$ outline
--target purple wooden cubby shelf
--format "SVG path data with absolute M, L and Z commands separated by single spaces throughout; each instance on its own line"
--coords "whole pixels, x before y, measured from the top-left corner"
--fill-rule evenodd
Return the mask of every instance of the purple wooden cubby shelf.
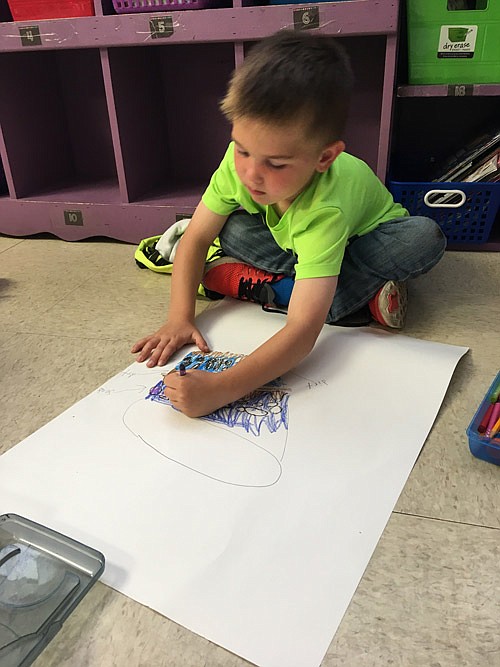
M 346 139 L 348 150 L 364 158 L 384 180 L 387 166 L 395 69 L 399 0 L 356 0 L 309 5 L 241 6 L 241 0 L 234 0 L 234 7 L 155 14 L 114 14 L 111 0 L 95 0 L 95 17 L 13 23 L 6 20 L 0 26 L 0 232 L 18 237 L 46 231 L 69 241 L 101 235 L 133 243 L 162 232 L 179 218 L 191 213 L 224 152 L 231 131 L 217 108 L 232 69 L 243 59 L 248 44 L 282 28 L 294 26 L 294 13 L 318 7 L 320 32 L 340 35 L 351 56 L 358 83 Z M 156 37 L 158 27 L 150 19 L 167 20 Z

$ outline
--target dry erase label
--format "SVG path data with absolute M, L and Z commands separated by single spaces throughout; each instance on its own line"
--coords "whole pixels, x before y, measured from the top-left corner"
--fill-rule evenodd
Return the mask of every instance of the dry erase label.
M 157 17 L 151 18 L 149 22 L 150 28 L 150 32 L 152 39 L 165 38 L 170 37 L 174 32 L 172 19 L 173 18 L 169 15 L 162 17 Z
M 312 6 L 312 7 L 297 9 L 293 11 L 294 26 L 295 30 L 310 29 L 319 27 L 319 6 Z
M 26 47 L 33 46 L 42 45 L 42 44 L 39 26 L 19 26 L 19 32 L 21 39 L 21 44 Z
M 474 54 L 477 35 L 478 26 L 474 25 L 470 26 L 456 25 L 443 25 L 441 27 L 439 40 L 437 58 L 473 58 Z
M 448 85 L 448 89 L 447 96 L 458 97 L 472 96 L 474 93 L 474 84 L 461 84 L 459 85 Z
M 64 210 L 64 220 L 66 225 L 83 226 L 83 215 L 81 210 Z

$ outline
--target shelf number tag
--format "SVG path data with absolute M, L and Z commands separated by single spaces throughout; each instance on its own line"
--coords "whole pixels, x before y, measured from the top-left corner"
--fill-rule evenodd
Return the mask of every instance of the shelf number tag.
M 38 46 L 42 44 L 39 26 L 23 26 L 19 27 L 19 32 L 21 40 L 22 47 Z
M 151 38 L 153 39 L 166 38 L 171 36 L 174 32 L 172 18 L 170 15 L 163 17 L 157 17 L 151 18 L 149 22 Z
M 64 220 L 66 225 L 83 226 L 83 214 L 81 210 L 64 210 Z
M 469 96 L 473 95 L 474 87 L 472 84 L 462 84 L 460 85 L 448 85 L 448 96 L 457 97 L 462 97 Z
M 312 7 L 296 9 L 293 11 L 294 29 L 297 30 L 319 28 L 319 6 L 312 6 Z

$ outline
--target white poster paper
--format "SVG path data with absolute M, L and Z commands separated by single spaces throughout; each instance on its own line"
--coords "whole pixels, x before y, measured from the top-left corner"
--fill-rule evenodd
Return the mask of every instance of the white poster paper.
M 148 396 L 165 371 L 135 363 L 0 457 L 0 513 L 18 513 L 101 550 L 107 558 L 103 582 L 261 667 L 317 667 L 324 656 L 436 416 L 457 362 L 467 349 L 418 340 L 372 328 L 352 329 L 325 326 L 313 352 L 296 370 L 283 377 L 283 388 L 275 401 L 212 420 L 190 419 Z M 203 314 L 197 322 L 215 351 L 247 354 L 282 326 L 284 317 L 262 312 L 258 305 L 229 301 Z

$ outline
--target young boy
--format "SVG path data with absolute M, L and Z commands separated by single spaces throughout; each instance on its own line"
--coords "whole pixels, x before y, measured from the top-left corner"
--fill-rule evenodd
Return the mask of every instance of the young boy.
M 181 346 L 194 343 L 204 352 L 210 351 L 194 320 L 196 291 L 201 280 L 207 289 L 228 296 L 288 307 L 284 327 L 234 367 L 218 374 L 192 370 L 182 376 L 170 373 L 166 395 L 178 409 L 190 417 L 205 415 L 288 372 L 310 353 L 325 322 L 342 324 L 367 304 L 374 319 L 387 327 L 402 328 L 406 309 L 405 281 L 428 271 L 442 257 L 446 240 L 436 223 L 426 218 L 409 217 L 365 163 L 344 152 L 342 137 L 353 79 L 348 59 L 336 38 L 283 30 L 259 43 L 234 73 L 221 109 L 232 124 L 232 141 L 199 204 L 177 250 L 172 279 L 171 305 L 168 320 L 157 332 L 138 341 L 131 350 L 150 367 L 164 364 Z M 218 235 L 226 257 L 204 268 L 208 247 Z

